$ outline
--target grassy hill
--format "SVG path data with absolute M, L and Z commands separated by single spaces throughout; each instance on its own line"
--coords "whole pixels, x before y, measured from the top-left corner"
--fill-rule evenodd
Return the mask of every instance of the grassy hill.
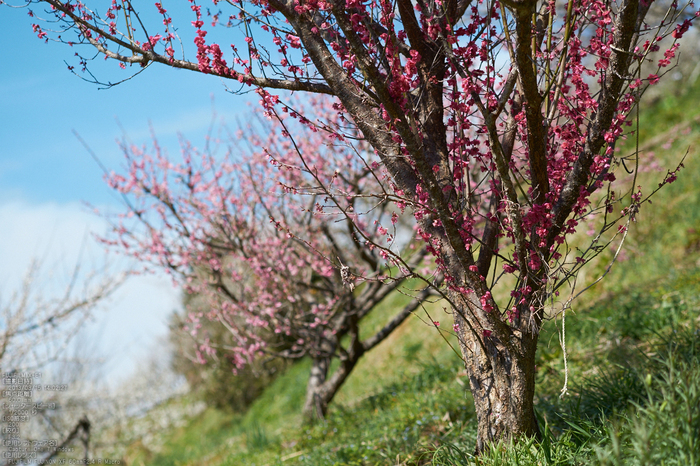
M 684 168 L 676 182 L 659 191 L 651 204 L 643 207 L 625 245 L 624 254 L 604 280 L 580 298 L 566 317 L 566 331 L 569 395 L 559 398 L 564 382 L 564 356 L 559 340 L 561 320 L 545 324 L 538 353 L 537 406 L 545 441 L 499 446 L 488 456 L 472 458 L 476 425 L 467 382 L 458 356 L 427 322 L 437 320 L 450 329 L 451 317 L 438 305 L 427 306 L 363 359 L 333 403 L 327 422 L 302 428 L 300 412 L 308 369 L 306 362 L 293 366 L 272 384 L 246 414 L 234 415 L 207 409 L 184 427 L 164 433 L 166 443 L 156 452 L 136 443 L 129 448 L 123 460 L 132 465 L 347 465 L 500 464 L 519 465 L 598 464 L 700 464 L 700 161 L 697 156 L 700 139 L 700 85 L 660 100 L 642 113 L 639 146 L 644 158 L 651 151 L 668 166 L 675 165 L 689 149 Z M 646 185 L 662 179 L 664 172 L 651 171 L 641 176 Z M 605 270 L 603 261 L 583 278 L 590 283 Z M 386 311 L 408 299 L 398 294 L 385 304 Z M 623 151 L 631 151 L 638 141 L 628 141 Z M 374 317 L 378 323 L 386 312 L 379 310 Z

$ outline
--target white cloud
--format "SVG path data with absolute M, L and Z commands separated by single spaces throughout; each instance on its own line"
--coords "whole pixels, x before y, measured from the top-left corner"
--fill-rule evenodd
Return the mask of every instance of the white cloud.
M 0 300 L 6 302 L 12 293 L 20 287 L 26 271 L 34 258 L 44 265 L 40 279 L 42 293 L 58 293 L 66 287 L 78 261 L 83 272 L 99 269 L 109 262 L 109 269 L 115 274 L 127 269 L 129 262 L 112 254 L 108 257 L 103 247 L 93 239 L 91 233 L 104 233 L 107 227 L 106 222 L 77 203 L 59 204 L 55 203 L 31 204 L 19 201 L 0 204 L 0 215 L 4 226 L 0 231 Z M 112 383 L 127 376 L 153 348 L 153 342 L 167 331 L 167 317 L 180 304 L 179 291 L 173 287 L 171 280 L 161 275 L 133 276 L 107 301 L 95 312 L 92 320 L 80 336 L 81 343 L 97 350 L 90 356 L 106 359 L 102 372 Z

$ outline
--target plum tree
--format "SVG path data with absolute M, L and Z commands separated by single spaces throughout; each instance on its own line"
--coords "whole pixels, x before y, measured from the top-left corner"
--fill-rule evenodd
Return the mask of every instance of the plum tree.
M 433 288 L 427 286 L 376 329 L 365 326 L 362 320 L 397 288 L 404 286 L 412 271 L 425 261 L 426 249 L 416 246 L 412 224 L 401 220 L 396 208 L 376 195 L 378 183 L 369 156 L 362 158 L 362 141 L 351 145 L 337 140 L 334 132 L 321 128 L 293 144 L 284 134 L 294 123 L 289 116 L 276 122 L 260 121 L 260 126 L 222 140 L 211 138 L 202 152 L 183 140 L 181 163 L 173 160 L 155 139 L 151 149 L 123 144 L 129 172 L 109 174 L 108 183 L 126 197 L 128 209 L 115 221 L 115 237 L 103 240 L 138 259 L 170 272 L 192 300 L 186 328 L 199 342 L 193 359 L 203 363 L 208 358 L 227 358 L 232 366 L 242 368 L 261 356 L 293 359 L 309 357 L 313 360 L 303 412 L 308 418 L 325 416 L 328 405 L 362 356 L 380 343 L 431 295 Z M 335 111 L 317 98 L 314 112 L 327 128 L 340 124 Z M 396 269 L 386 258 L 401 255 L 407 262 Z M 341 212 L 328 210 L 330 199 L 343 203 Z M 226 155 L 217 155 L 215 146 L 229 144 Z M 341 364 L 330 374 L 330 365 L 334 357 Z M 297 156 L 307 154 L 301 163 Z M 390 228 L 391 240 L 385 240 Z
M 126 0 L 92 8 L 87 1 L 36 0 L 61 29 L 51 33 L 41 21 L 34 25 L 38 37 L 87 46 L 101 57 L 142 67 L 158 64 L 213 75 L 257 89 L 266 115 L 273 117 L 288 107 L 275 90 L 325 94 L 336 98 L 336 110 L 356 127 L 379 159 L 375 169 L 389 174 L 387 200 L 413 213 L 419 233 L 445 281 L 440 290 L 452 311 L 478 417 L 477 451 L 493 441 L 538 434 L 533 402 L 535 383 L 535 353 L 546 306 L 607 243 L 603 233 L 624 233 L 650 192 L 637 187 L 634 172 L 626 183 L 615 184 L 616 175 L 625 178 L 618 167 L 638 167 L 636 155 L 615 152 L 645 87 L 656 83 L 677 56 L 679 41 L 698 15 L 689 3 L 636 0 L 551 1 L 403 0 L 214 0 L 209 9 L 191 0 L 194 50 L 178 46 L 179 30 L 161 2 L 155 4 L 156 21 Z M 575 248 L 568 240 L 582 220 L 599 216 L 599 232 L 587 247 Z M 671 43 L 661 59 L 650 64 L 652 72 L 642 74 L 642 66 L 666 36 Z M 313 121 L 295 113 L 306 132 L 314 129 Z M 665 9 L 664 14 L 646 16 L 652 6 Z M 333 179 L 315 180 L 331 192 Z M 675 180 L 676 168 L 668 173 L 662 184 Z M 89 66 L 89 57 L 79 59 L 84 71 Z M 340 203 L 333 207 L 347 216 Z M 499 283 L 508 291 L 496 292 Z

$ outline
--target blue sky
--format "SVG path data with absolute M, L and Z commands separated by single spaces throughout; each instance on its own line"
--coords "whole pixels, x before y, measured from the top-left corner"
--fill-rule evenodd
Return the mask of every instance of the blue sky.
M 229 95 L 220 79 L 154 65 L 132 80 L 106 90 L 81 80 L 68 71 L 64 60 L 71 62 L 73 50 L 65 45 L 39 40 L 33 32 L 27 11 L 0 6 L 0 103 L 0 211 L 3 227 L 0 231 L 0 304 L 21 284 L 22 272 L 34 256 L 45 260 L 50 270 L 76 262 L 88 232 L 102 233 L 107 229 L 104 221 L 87 210 L 84 201 L 108 211 L 119 209 L 119 200 L 103 183 L 101 170 L 72 132 L 78 132 L 108 168 L 118 170 L 122 160 L 115 141 L 124 133 L 136 143 L 149 140 L 149 122 L 171 154 L 177 154 L 177 133 L 181 133 L 199 146 L 212 117 L 212 98 L 218 117 L 232 124 L 249 111 L 246 103 L 254 98 Z M 150 276 L 132 279 L 96 317 L 89 335 L 100 340 L 101 351 L 111 356 L 109 376 L 124 375 L 135 366 L 137 360 L 151 352 L 157 336 L 166 333 L 166 316 L 179 305 L 178 292 L 166 278 Z M 115 63 L 98 63 L 96 69 L 106 81 L 128 76 Z M 95 261 L 102 260 L 103 248 L 91 243 L 86 249 Z
M 75 66 L 74 50 L 67 46 L 50 42 L 46 44 L 32 32 L 32 20 L 23 9 L 12 10 L 4 6 L 0 11 L 0 43 L 13 45 L 2 47 L 0 54 L 3 65 L 0 69 L 0 99 L 2 106 L 0 113 L 0 200 L 19 199 L 36 202 L 68 202 L 80 199 L 88 199 L 93 202 L 111 202 L 109 193 L 102 182 L 100 170 L 71 132 L 76 130 L 108 166 L 118 166 L 119 157 L 114 140 L 122 135 L 117 119 L 130 138 L 140 142 L 148 137 L 148 123 L 152 123 L 159 137 L 171 144 L 178 130 L 195 140 L 202 135 L 211 119 L 212 110 L 211 99 L 215 100 L 218 114 L 234 118 L 241 110 L 245 111 L 245 98 L 227 93 L 220 79 L 191 72 L 152 66 L 135 78 L 112 88 L 100 90 L 99 86 L 83 81 L 69 72 L 64 61 Z M 129 70 L 123 71 L 113 62 L 101 63 L 101 59 L 94 63 L 99 78 L 113 81 L 128 76 Z

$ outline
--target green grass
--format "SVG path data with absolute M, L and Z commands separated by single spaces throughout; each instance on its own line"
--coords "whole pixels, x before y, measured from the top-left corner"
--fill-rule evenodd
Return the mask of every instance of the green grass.
M 542 331 L 538 356 L 536 408 L 543 434 L 542 442 L 527 440 L 514 445 L 501 444 L 476 459 L 472 454 L 476 432 L 474 412 L 461 360 L 427 321 L 440 321 L 442 329 L 451 329 L 451 318 L 439 304 L 427 305 L 362 360 L 335 399 L 326 422 L 304 427 L 300 413 L 309 366 L 308 360 L 292 366 L 270 386 L 245 414 L 233 415 L 208 409 L 184 427 L 173 431 L 159 452 L 150 451 L 138 443 L 131 446 L 124 458 L 128 464 L 177 465 L 624 465 L 700 465 L 700 207 L 700 165 L 695 154 L 700 138 L 699 86 L 684 94 L 672 95 L 655 103 L 651 110 L 642 114 L 640 144 L 670 164 L 676 164 L 690 146 L 690 154 L 677 181 L 661 190 L 650 205 L 644 205 L 625 245 L 625 253 L 603 281 L 584 294 L 566 315 L 569 395 L 559 398 L 564 382 L 563 352 L 559 340 L 561 321 L 547 322 Z M 397 293 L 372 315 L 368 332 L 380 326 L 408 298 Z M 606 257 L 581 280 L 590 284 L 604 269 Z M 647 186 L 661 180 L 664 172 L 644 173 L 639 180 Z

